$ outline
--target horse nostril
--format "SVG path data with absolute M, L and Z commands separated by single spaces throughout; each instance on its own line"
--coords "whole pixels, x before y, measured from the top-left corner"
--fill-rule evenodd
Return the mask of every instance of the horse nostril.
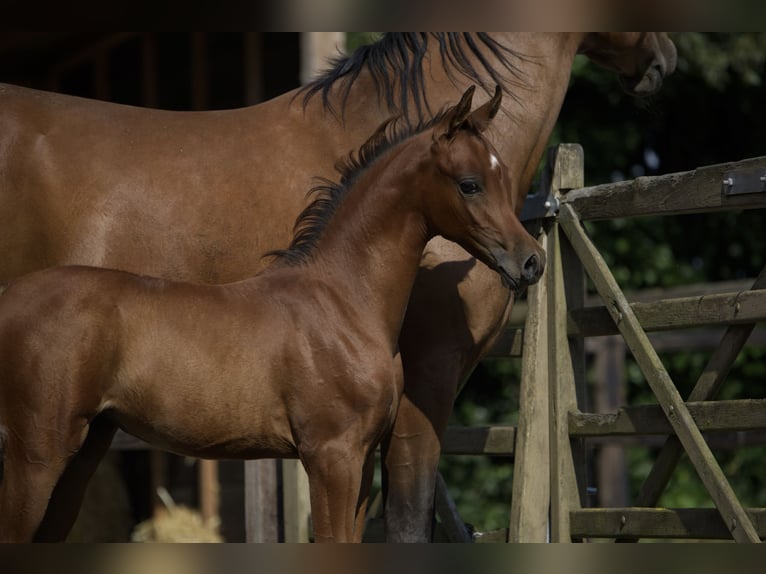
M 523 266 L 523 276 L 526 281 L 531 283 L 538 279 L 540 274 L 540 260 L 536 254 L 532 254 L 525 262 Z

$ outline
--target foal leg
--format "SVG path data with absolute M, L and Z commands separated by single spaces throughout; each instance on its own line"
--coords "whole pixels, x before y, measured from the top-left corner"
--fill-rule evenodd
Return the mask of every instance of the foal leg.
M 65 540 L 78 515 L 88 483 L 111 443 L 117 428 L 116 424 L 104 416 L 94 418 L 89 425 L 87 436 L 80 449 L 69 462 L 54 489 L 43 520 L 33 540 L 43 542 L 53 542 Z
M 315 542 L 354 542 L 357 538 L 361 541 L 361 531 L 356 535 L 357 512 L 365 463 L 364 450 L 349 447 L 349 443 L 337 444 L 324 444 L 320 449 L 310 453 L 304 453 L 301 458 L 308 473 L 314 537 Z
M 375 464 L 375 454 L 374 450 L 367 456 L 363 469 L 359 499 L 357 504 L 354 531 L 354 542 L 362 542 L 370 493 L 374 474 Z
M 54 487 L 66 464 L 66 457 L 44 440 L 38 440 L 29 435 L 25 441 L 11 429 L 4 443 L 3 476 L 0 486 L 0 542 L 30 542 L 44 516 L 48 502 Z

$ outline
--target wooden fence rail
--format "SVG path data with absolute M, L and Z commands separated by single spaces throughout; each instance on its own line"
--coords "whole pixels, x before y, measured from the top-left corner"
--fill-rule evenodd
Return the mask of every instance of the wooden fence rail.
M 654 506 L 681 454 L 685 451 L 718 509 L 713 528 L 701 533 L 691 527 L 677 528 L 691 517 L 704 518 L 710 510 L 651 511 L 624 508 L 617 518 L 613 511 L 578 508 L 585 498 L 562 492 L 551 492 L 555 540 L 607 536 L 634 540 L 639 536 L 720 535 L 744 542 L 758 542 L 763 534 L 760 509 L 744 510 L 702 435 L 702 430 L 766 429 L 766 414 L 763 401 L 726 401 L 708 404 L 699 402 L 710 399 L 721 383 L 757 321 L 766 320 L 766 291 L 762 291 L 763 272 L 751 291 L 629 304 L 599 252 L 587 236 L 581 222 L 586 220 L 647 215 L 664 215 L 766 207 L 766 195 L 756 188 L 732 195 L 723 183 L 743 170 L 766 172 L 766 157 L 665 176 L 640 179 L 624 183 L 580 189 L 560 197 L 561 209 L 556 225 L 561 227 L 602 299 L 603 307 L 596 309 L 559 302 L 556 309 L 568 318 L 570 339 L 621 332 L 659 404 L 653 407 L 627 407 L 610 416 L 585 414 L 570 403 L 566 413 L 567 431 L 551 434 L 552 450 L 565 454 L 552 462 L 553 476 L 571 477 L 571 466 L 576 467 L 579 453 L 572 447 L 578 437 L 623 434 L 665 434 L 670 435 L 639 498 L 642 505 Z M 714 324 L 729 326 L 698 383 L 706 389 L 693 392 L 688 403 L 682 399 L 645 331 L 675 329 Z M 574 281 L 575 289 L 581 289 L 581 277 L 553 279 L 553 283 Z M 560 366 L 567 371 L 575 367 L 565 361 Z M 553 342 L 561 349 L 568 345 L 559 339 Z M 556 275 L 563 272 L 555 266 L 548 271 Z M 559 372 L 557 378 L 576 379 Z M 553 411 L 559 401 L 553 394 Z M 566 504 L 554 499 L 564 495 Z M 565 424 L 559 412 L 560 427 Z

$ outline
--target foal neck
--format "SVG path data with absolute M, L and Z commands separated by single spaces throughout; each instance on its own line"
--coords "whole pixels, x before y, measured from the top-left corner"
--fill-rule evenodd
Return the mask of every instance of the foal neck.
M 360 174 L 351 185 L 317 243 L 309 264 L 309 272 L 318 275 L 351 305 L 358 305 L 375 316 L 395 344 L 411 289 L 415 279 L 421 255 L 430 236 L 422 193 L 429 173 L 424 158 L 429 151 L 430 134 L 420 134 L 390 150 Z

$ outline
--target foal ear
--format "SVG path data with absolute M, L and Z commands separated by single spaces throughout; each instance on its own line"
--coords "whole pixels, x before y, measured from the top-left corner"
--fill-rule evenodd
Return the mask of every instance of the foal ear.
M 502 99 L 502 90 L 500 86 L 496 84 L 495 92 L 491 99 L 471 113 L 469 119 L 473 126 L 481 132 L 485 131 L 499 110 Z
M 458 104 L 451 109 L 445 117 L 444 121 L 448 125 L 445 134 L 450 140 L 455 134 L 465 123 L 471 114 L 470 113 L 473 95 L 476 87 L 472 85 L 465 91 Z

